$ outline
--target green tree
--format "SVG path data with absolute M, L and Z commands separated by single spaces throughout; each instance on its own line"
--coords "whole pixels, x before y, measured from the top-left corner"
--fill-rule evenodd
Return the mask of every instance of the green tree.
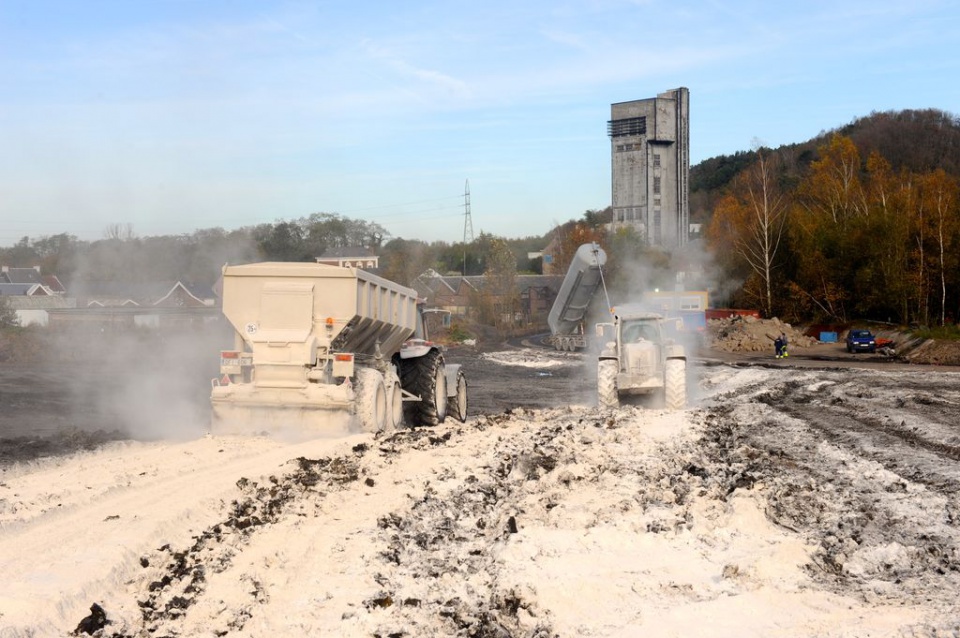
M 254 236 L 261 254 L 264 259 L 272 261 L 304 261 L 313 260 L 314 256 L 305 248 L 302 228 L 296 222 L 279 222 L 275 224 L 264 224 L 255 228 Z
M 381 271 L 385 278 L 407 286 L 411 285 L 416 278 L 429 269 L 434 268 L 436 260 L 436 247 L 419 240 L 408 240 L 398 238 L 388 241 L 380 252 L 380 259 Z
M 0 296 L 0 329 L 10 329 L 8 328 L 19 326 L 19 319 L 15 310 L 11 308 L 5 296 Z
M 505 240 L 497 237 L 491 239 L 491 246 L 482 294 L 483 302 L 481 306 L 486 315 L 486 320 L 492 323 L 501 335 L 506 334 L 514 324 L 514 318 L 519 309 L 519 293 L 517 285 L 517 266 L 516 257 Z

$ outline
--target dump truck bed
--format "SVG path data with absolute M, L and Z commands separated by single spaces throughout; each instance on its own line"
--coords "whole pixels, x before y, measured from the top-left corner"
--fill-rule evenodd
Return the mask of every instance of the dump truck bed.
M 223 268 L 223 313 L 237 331 L 238 345 L 247 369 L 216 381 L 211 394 L 214 430 L 222 433 L 293 432 L 301 431 L 335 435 L 350 427 L 341 416 L 356 412 L 357 386 L 356 369 L 386 363 L 416 331 L 417 323 L 417 292 L 362 270 L 314 263 L 265 262 Z
M 266 262 L 225 267 L 223 273 L 223 313 L 246 342 L 252 345 L 306 340 L 310 336 L 322 343 L 335 342 L 336 350 L 372 355 L 378 341 L 383 352 L 395 352 L 416 330 L 416 291 L 362 270 L 315 263 Z

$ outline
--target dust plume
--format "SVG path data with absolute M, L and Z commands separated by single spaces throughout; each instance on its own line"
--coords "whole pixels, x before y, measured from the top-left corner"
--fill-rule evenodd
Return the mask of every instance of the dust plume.
M 69 325 L 50 328 L 52 341 L 60 345 L 44 354 L 48 362 L 63 371 L 59 383 L 71 398 L 69 412 L 72 425 L 82 430 L 118 430 L 130 438 L 142 440 L 194 438 L 208 432 L 210 380 L 219 373 L 219 350 L 230 346 L 230 336 L 216 316 L 210 316 L 206 322 L 152 328 L 132 327 L 120 328 L 107 325 Z

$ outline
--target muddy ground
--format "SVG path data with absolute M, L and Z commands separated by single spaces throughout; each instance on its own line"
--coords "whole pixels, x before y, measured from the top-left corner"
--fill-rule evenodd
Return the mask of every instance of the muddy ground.
M 0 463 L 65 453 L 75 449 L 91 449 L 110 440 L 134 439 L 185 438 L 202 435 L 209 420 L 208 396 L 211 378 L 216 375 L 217 368 L 192 346 L 187 357 L 173 356 L 170 352 L 156 356 L 125 357 L 113 356 L 98 360 L 0 364 Z M 595 400 L 596 359 L 591 353 L 561 353 L 542 347 L 543 334 L 504 343 L 488 343 L 481 346 L 458 346 L 447 349 L 446 360 L 464 366 L 470 388 L 470 416 L 489 415 L 522 408 L 535 409 L 577 404 L 592 404 Z M 842 343 L 812 343 L 793 349 L 789 360 L 775 361 L 771 352 L 732 352 L 710 347 L 694 349 L 688 372 L 689 395 L 696 400 L 699 365 L 727 364 L 784 367 L 864 368 L 883 370 L 960 370 L 958 365 L 939 365 L 940 361 L 960 363 L 960 345 L 928 343 L 910 353 L 910 358 L 864 353 L 847 353 Z M 172 410 L 177 425 L 173 433 L 158 414 Z M 496 357 L 498 352 L 530 353 L 512 357 L 509 366 Z M 544 366 L 537 363 L 544 354 L 565 365 Z M 909 365 L 910 360 L 930 363 Z
M 698 352 L 689 370 L 691 403 L 684 430 L 659 411 L 650 424 L 669 434 L 643 455 L 643 413 L 632 407 L 607 415 L 592 407 L 594 361 L 589 355 L 539 350 L 523 341 L 486 349 L 451 348 L 447 360 L 464 365 L 471 383 L 471 420 L 388 437 L 330 461 L 303 459 L 289 473 L 272 477 L 270 490 L 241 478 L 231 507 L 189 545 L 159 548 L 140 559 L 147 572 L 131 581 L 142 591 L 134 602 L 101 596 L 118 636 L 186 635 L 220 621 L 224 634 L 239 632 L 256 617 L 274 630 L 284 619 L 267 611 L 298 565 L 260 573 L 251 599 L 231 600 L 234 590 L 203 575 L 224 572 L 224 583 L 242 581 L 245 544 L 280 545 L 275 535 L 338 493 L 346 504 L 370 498 L 370 486 L 408 484 L 392 476 L 408 458 L 450 463 L 402 480 L 427 486 L 411 490 L 407 506 L 392 505 L 378 520 L 360 523 L 379 549 L 374 560 L 344 560 L 344 565 L 365 564 L 369 574 L 349 580 L 366 584 L 359 592 L 333 590 L 312 621 L 315 628 L 339 625 L 346 635 L 448 635 L 483 636 L 640 635 L 657 624 L 657 614 L 682 616 L 691 604 L 732 602 L 779 585 L 750 558 L 731 559 L 726 552 L 744 530 L 717 535 L 737 499 L 755 500 L 773 528 L 814 548 L 803 568 L 810 581 L 789 594 L 826 590 L 850 600 L 851 616 L 836 608 L 817 621 L 784 618 L 788 631 L 766 631 L 760 620 L 728 614 L 757 635 L 831 635 L 960 636 L 960 376 L 950 367 L 908 365 L 880 355 L 849 355 L 839 344 L 822 344 L 777 361 L 768 353 Z M 144 393 L 153 385 L 130 387 L 128 370 L 88 371 L 82 383 L 62 384 L 61 369 L 4 368 L 0 368 L 6 427 L 66 427 L 3 441 L 7 461 L 61 453 L 129 435 L 116 402 L 94 399 L 100 388 Z M 563 615 L 563 587 L 548 575 L 549 539 L 567 529 L 580 537 L 599 528 L 616 538 L 651 538 L 669 552 L 694 541 L 705 562 L 690 585 L 651 576 L 629 582 L 629 604 L 646 611 L 632 619 L 614 603 L 619 595 L 590 600 L 595 616 Z M 504 553 L 504 538 L 546 530 L 537 563 Z M 580 557 L 564 548 L 562 565 L 580 564 L 585 573 L 597 555 L 624 562 L 613 541 Z M 871 608 L 884 623 L 858 633 L 856 622 L 871 623 Z M 473 573 L 469 581 L 449 580 L 452 573 Z M 337 517 L 319 517 L 317 524 L 336 525 Z M 305 580 L 320 564 L 303 566 Z M 748 541 L 761 549 L 773 540 Z M 106 477 L 104 498 L 115 488 Z M 590 507 L 582 499 L 596 491 Z M 832 615 L 845 625 L 832 628 Z

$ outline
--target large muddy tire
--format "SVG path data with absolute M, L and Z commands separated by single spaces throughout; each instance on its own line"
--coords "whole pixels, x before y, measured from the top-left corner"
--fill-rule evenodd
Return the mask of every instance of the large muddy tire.
M 439 351 L 433 350 L 421 357 L 401 360 L 401 382 L 403 389 L 420 398 L 420 401 L 406 401 L 403 408 L 404 416 L 409 425 L 433 426 L 443 422 L 446 416 L 447 403 L 446 383 L 443 358 Z
M 617 376 L 619 372 L 619 361 L 611 359 L 599 360 L 598 367 L 597 389 L 598 399 L 598 406 L 602 409 L 618 409 L 620 404 L 617 383 Z
M 665 363 L 664 398 L 665 408 L 673 410 L 681 410 L 685 408 L 686 404 L 686 383 L 685 360 L 681 359 L 668 359 Z
M 403 408 L 402 393 L 399 375 L 392 365 L 385 376 L 386 416 L 385 431 L 391 432 L 402 427 L 404 419 Z
M 378 371 L 372 368 L 357 368 L 356 373 L 356 385 L 355 389 L 356 399 L 356 411 L 363 431 L 376 433 L 385 429 L 387 420 L 387 398 L 383 375 Z
M 452 398 L 448 407 L 449 413 L 462 422 L 466 422 L 468 405 L 467 383 L 466 378 L 462 370 L 458 370 L 456 377 L 456 382 L 455 393 Z

